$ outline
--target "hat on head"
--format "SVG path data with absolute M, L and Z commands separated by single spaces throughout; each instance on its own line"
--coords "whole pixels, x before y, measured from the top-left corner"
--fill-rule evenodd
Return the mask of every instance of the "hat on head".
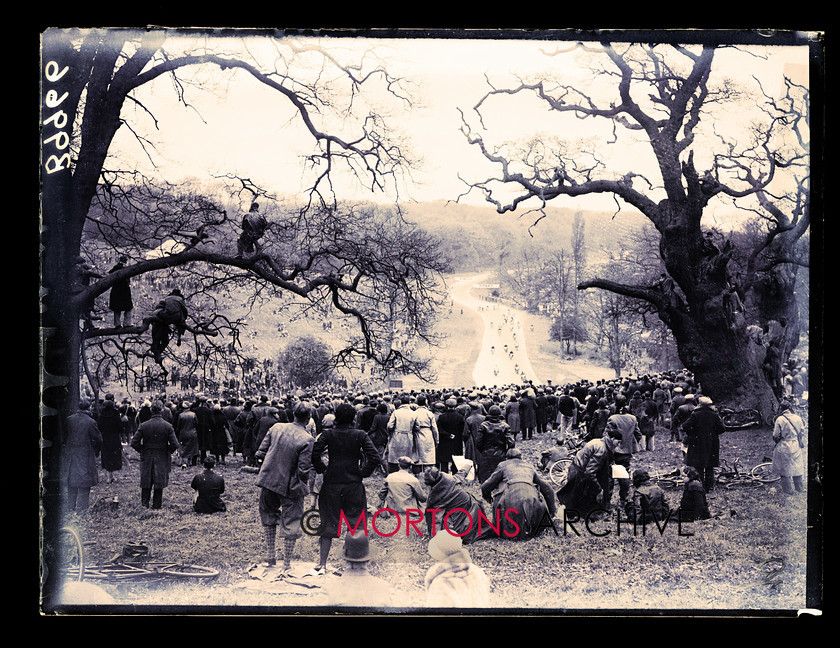
M 370 560 L 369 540 L 364 531 L 359 531 L 346 535 L 342 555 L 345 560 L 352 562 L 366 562 Z
M 699 398 L 697 402 L 699 406 L 710 407 L 714 404 L 713 403 L 712 399 L 706 396 L 703 396 Z
M 633 485 L 636 486 L 646 481 L 650 481 L 650 474 L 645 470 L 640 469 L 633 472 L 632 477 Z
M 441 529 L 430 540 L 428 546 L 428 552 L 436 561 L 442 561 L 453 555 L 463 551 L 463 544 L 461 538 Z
M 675 387 L 673 391 L 676 393 L 682 393 L 683 391 L 684 390 L 680 387 Z

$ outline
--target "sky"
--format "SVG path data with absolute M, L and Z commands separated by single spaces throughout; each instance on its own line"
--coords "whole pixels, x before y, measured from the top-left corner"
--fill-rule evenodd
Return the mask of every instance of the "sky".
M 277 191 L 294 194 L 306 186 L 301 173 L 300 155 L 311 150 L 312 140 L 305 135 L 288 104 L 278 93 L 262 86 L 242 72 L 222 72 L 214 67 L 180 73 L 189 107 L 177 102 L 173 82 L 164 76 L 139 92 L 141 104 L 127 104 L 124 114 L 134 130 L 157 144 L 153 157 L 167 178 L 207 178 L 213 174 L 238 173 Z M 552 74 L 571 84 L 585 82 L 592 75 L 574 64 L 569 56 L 549 57 L 544 52 L 570 46 L 562 41 L 411 39 L 377 39 L 339 38 L 320 41 L 336 55 L 356 60 L 362 50 L 375 45 L 390 72 L 416 80 L 423 106 L 407 111 L 400 105 L 393 116 L 396 124 L 410 136 L 413 148 L 425 159 L 423 169 L 414 176 L 418 183 L 401 189 L 402 197 L 417 200 L 454 200 L 466 189 L 458 174 L 477 181 L 494 172 L 460 132 L 459 108 L 469 112 L 472 124 L 478 124 L 470 110 L 488 88 L 485 74 L 501 88 L 516 75 Z M 544 134 L 575 140 L 605 135 L 595 122 L 554 115 L 538 104 L 507 98 L 487 111 L 486 134 L 492 141 Z M 769 89 L 780 88 L 782 70 L 807 76 L 807 47 L 774 47 L 769 62 L 737 52 L 718 52 L 714 71 L 748 81 L 756 74 Z M 267 63 L 276 58 L 273 44 L 228 37 L 204 44 L 213 52 L 232 52 L 246 46 L 248 53 Z M 124 128 L 118 135 L 111 152 L 122 160 L 131 158 L 142 167 L 148 163 L 131 132 Z M 609 149 L 630 168 L 644 163 L 647 149 L 627 144 Z M 589 201 L 586 208 L 614 209 L 613 200 Z M 382 198 L 348 185 L 342 188 L 360 198 Z M 174 50 L 193 44 L 179 37 L 165 46 Z M 734 114 L 735 123 L 744 122 L 743 114 Z M 482 202 L 477 193 L 470 202 Z M 145 113 L 154 113 L 154 123 Z

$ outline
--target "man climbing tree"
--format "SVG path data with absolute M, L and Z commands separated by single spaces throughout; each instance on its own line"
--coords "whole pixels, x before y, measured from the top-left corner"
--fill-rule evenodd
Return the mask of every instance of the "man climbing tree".
M 243 257 L 245 253 L 252 254 L 259 250 L 258 242 L 264 235 L 268 225 L 266 219 L 259 211 L 259 203 L 253 202 L 250 207 L 249 212 L 243 216 L 242 223 L 242 230 L 239 238 L 237 242 L 238 248 L 237 258 Z
M 176 344 L 180 347 L 182 335 L 186 332 L 186 321 L 188 312 L 185 301 L 180 289 L 175 288 L 160 302 L 146 323 L 151 325 L 152 342 L 151 351 L 157 364 L 162 366 L 162 355 L 170 340 L 173 330 L 176 335 Z

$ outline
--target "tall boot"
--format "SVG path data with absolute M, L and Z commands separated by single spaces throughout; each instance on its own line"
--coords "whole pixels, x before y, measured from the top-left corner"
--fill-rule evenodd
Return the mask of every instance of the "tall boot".
M 152 498 L 151 509 L 162 509 L 162 502 L 163 488 L 154 488 Z
M 152 488 L 141 488 L 141 502 L 142 506 L 148 508 L 150 504 L 151 492 Z

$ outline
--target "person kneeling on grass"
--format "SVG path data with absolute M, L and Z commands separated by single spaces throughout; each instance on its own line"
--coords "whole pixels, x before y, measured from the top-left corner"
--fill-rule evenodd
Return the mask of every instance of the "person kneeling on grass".
M 221 500 L 221 495 L 225 490 L 225 483 L 224 478 L 214 472 L 215 460 L 213 456 L 208 456 L 203 463 L 205 470 L 192 478 L 191 488 L 197 492 L 193 507 L 194 511 L 198 513 L 213 513 L 226 511 L 226 504 Z

